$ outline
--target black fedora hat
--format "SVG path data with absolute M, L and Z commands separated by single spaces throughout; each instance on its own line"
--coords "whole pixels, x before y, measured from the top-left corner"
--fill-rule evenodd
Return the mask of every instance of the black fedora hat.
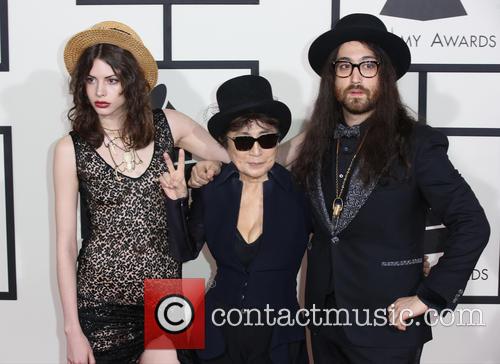
M 273 99 L 272 90 L 271 86 L 268 80 L 261 76 L 249 75 L 244 75 L 233 78 L 223 83 L 218 89 L 216 95 L 219 111 L 210 118 L 207 125 L 210 133 L 216 140 L 227 132 L 230 122 L 236 118 L 243 115 L 253 113 L 264 114 L 279 120 L 279 127 L 280 140 L 286 135 L 290 127 L 291 121 L 291 113 L 288 107 L 283 103 Z
M 320 76 L 325 63 L 333 50 L 342 44 L 349 41 L 364 41 L 371 42 L 380 46 L 388 55 L 391 60 L 396 72 L 397 78 L 401 78 L 408 70 L 411 63 L 411 56 L 410 51 L 406 43 L 398 36 L 388 31 L 381 19 L 369 14 L 354 13 L 346 16 L 340 19 L 335 25 L 333 29 L 322 34 L 311 45 L 308 56 L 310 64 L 314 71 Z

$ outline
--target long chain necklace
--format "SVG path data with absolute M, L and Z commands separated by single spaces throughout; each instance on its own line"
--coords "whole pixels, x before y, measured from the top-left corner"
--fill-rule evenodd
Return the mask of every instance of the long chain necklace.
M 336 224 L 335 226 L 336 228 L 342 211 L 344 207 L 344 202 L 342 198 L 343 193 L 346 186 L 347 181 L 351 172 L 353 164 L 366 139 L 367 133 L 365 133 L 355 153 L 350 162 L 346 172 L 341 186 L 339 186 L 339 156 L 340 142 L 340 138 L 337 139 L 336 150 L 336 171 L 335 182 L 336 196 L 333 202 L 332 211 L 332 215 L 336 220 Z
M 130 172 L 135 170 L 136 166 L 143 163 L 139 156 L 134 148 L 129 147 L 129 143 L 121 136 L 121 129 L 115 130 L 103 128 L 109 131 L 117 132 L 120 134 L 112 138 L 104 131 L 105 139 L 104 144 L 109 154 L 114 166 L 115 176 L 118 181 L 122 181 L 122 177 L 118 173 L 118 172 L 122 173 L 126 171 Z M 123 151 L 122 163 L 118 163 L 113 155 L 117 153 L 115 147 Z M 121 140 L 123 147 L 116 142 L 117 140 Z M 108 142 L 106 144 L 106 138 Z

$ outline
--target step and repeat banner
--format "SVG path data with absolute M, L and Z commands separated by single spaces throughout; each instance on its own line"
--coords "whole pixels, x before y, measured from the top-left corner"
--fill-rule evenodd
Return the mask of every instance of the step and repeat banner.
M 500 322 L 500 186 L 500 116 L 497 87 L 500 83 L 500 3 L 496 0 L 313 0 L 0 0 L 0 343 L 0 363 L 65 363 L 65 340 L 55 272 L 55 235 L 52 182 L 52 160 L 55 141 L 69 131 L 66 114 L 72 102 L 68 94 L 68 77 L 62 59 L 64 45 L 71 35 L 103 20 L 117 20 L 127 24 L 137 31 L 153 54 L 160 68 L 158 85 L 151 96 L 155 106 L 177 108 L 205 126 L 215 99 L 215 89 L 225 80 L 241 74 L 261 74 L 271 81 L 275 95 L 290 106 L 293 116 L 293 125 L 288 139 L 299 133 L 311 112 L 319 81 L 307 63 L 307 51 L 311 42 L 344 15 L 357 12 L 371 13 L 380 17 L 391 31 L 406 41 L 412 52 L 412 67 L 398 83 L 404 100 L 419 120 L 442 130 L 450 139 L 450 158 L 475 191 L 487 214 L 492 228 L 491 238 L 471 277 L 460 306 L 481 310 L 482 325 L 471 327 L 439 325 L 434 331 L 435 339 L 424 348 L 423 363 L 500 363 L 500 348 L 495 340 Z M 439 258 L 447 233 L 442 223 L 430 215 L 427 230 L 427 250 L 434 262 Z M 198 259 L 185 265 L 184 277 L 212 277 L 215 269 L 212 257 L 205 251 Z M 298 278 L 299 286 L 303 290 L 303 279 Z

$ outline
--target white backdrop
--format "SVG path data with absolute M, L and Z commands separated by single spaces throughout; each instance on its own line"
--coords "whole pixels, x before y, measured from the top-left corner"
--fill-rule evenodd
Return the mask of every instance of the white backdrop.
M 8 34 L 8 52 L 1 51 L 1 71 L 8 57 L 9 70 L 0 72 L 0 126 L 11 126 L 13 165 L 17 300 L 0 300 L 0 363 L 64 363 L 64 339 L 55 272 L 55 243 L 52 180 L 52 157 L 55 141 L 69 131 L 65 115 L 69 107 L 68 78 L 62 59 L 64 44 L 71 35 L 101 20 L 118 20 L 129 24 L 139 33 L 162 67 L 177 68 L 160 70 L 159 82 L 168 86 L 168 102 L 204 125 L 207 106 L 215 101 L 215 91 L 218 85 L 230 77 L 257 71 L 271 81 L 276 96 L 290 106 L 294 117 L 289 138 L 297 134 L 311 110 L 319 80 L 307 63 L 307 48 L 315 37 L 330 28 L 333 16 L 356 12 L 380 13 L 386 0 L 263 0 L 233 1 L 232 5 L 206 5 L 226 1 L 136 0 L 80 0 L 0 0 L 1 13 L 8 4 L 8 33 L 0 34 L 4 42 Z M 497 337 L 500 314 L 498 299 L 500 224 L 500 113 L 497 106 L 500 65 L 500 4 L 497 0 L 461 0 L 468 15 L 426 21 L 380 16 L 393 32 L 410 40 L 416 66 L 399 83 L 406 103 L 416 112 L 426 116 L 429 124 L 450 129 L 450 157 L 472 186 L 486 211 L 492 227 L 491 241 L 481 259 L 466 291 L 470 303 L 458 306 L 483 310 L 484 327 L 439 327 L 434 330 L 435 340 L 425 346 L 422 363 L 500 363 L 500 348 Z M 7 291 L 6 208 L 3 138 L 0 134 L 0 293 Z M 185 276 L 211 276 L 209 258 L 205 255 L 185 266 Z M 235 67 L 217 61 L 242 61 Z M 386 2 L 412 4 L 414 0 L 395 0 Z M 420 0 L 424 9 L 429 11 L 429 0 Z M 456 41 L 446 45 L 445 36 Z M 484 73 L 484 68 L 495 72 Z M 482 64 L 482 70 L 473 64 Z

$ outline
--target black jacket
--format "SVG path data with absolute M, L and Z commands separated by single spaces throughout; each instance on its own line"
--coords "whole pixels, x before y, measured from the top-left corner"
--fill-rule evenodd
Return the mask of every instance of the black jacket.
M 391 181 L 383 184 L 379 182 L 366 186 L 362 184 L 357 172 L 352 175 L 345 203 L 346 207 L 339 222 L 339 230 L 335 231 L 331 219 L 331 207 L 325 205 L 321 175 L 327 166 L 320 167 L 310 179 L 309 191 L 313 208 L 315 234 L 308 248 L 308 266 L 306 286 L 306 307 L 322 308 L 328 306 L 351 311 L 351 326 L 342 326 L 341 331 L 352 345 L 390 347 L 397 346 L 417 346 L 431 339 L 431 329 L 419 318 L 420 323 L 412 325 L 405 333 L 388 326 L 364 326 L 356 324 L 352 315 L 358 309 L 358 322 L 365 322 L 368 310 L 373 320 L 378 309 L 384 309 L 398 298 L 415 295 L 442 308 L 454 309 L 459 298 L 463 293 L 470 275 L 489 238 L 489 226 L 483 210 L 469 186 L 450 162 L 447 155 L 448 141 L 444 135 L 428 126 L 415 125 L 412 137 L 410 178 Z M 426 216 L 430 208 L 442 220 L 449 230 L 449 236 L 443 256 L 427 278 L 423 278 L 422 269 L 423 248 Z M 320 330 L 340 330 L 335 328 L 312 326 L 312 330 L 316 333 Z M 378 310 L 378 316 L 385 316 Z
M 211 323 L 211 314 L 216 307 L 233 308 L 265 308 L 267 303 L 274 310 L 287 309 L 294 314 L 299 308 L 297 300 L 296 279 L 307 244 L 311 227 L 307 196 L 297 187 L 288 171 L 276 163 L 269 173 L 269 178 L 264 184 L 264 218 L 261 244 L 258 254 L 246 269 L 235 253 L 234 247 L 242 187 L 238 171 L 232 163 L 223 167 L 221 173 L 209 184 L 192 192 L 192 202 L 189 213 L 186 209 L 181 213 L 180 205 L 186 206 L 185 201 L 167 201 L 169 228 L 169 242 L 173 255 L 183 262 L 196 258 L 205 241 L 217 263 L 217 274 L 205 298 L 206 306 L 206 349 L 197 353 L 204 359 L 216 357 L 224 352 L 224 341 L 221 329 Z M 274 326 L 273 331 L 271 355 L 274 363 L 287 363 L 288 348 L 287 343 L 304 339 L 304 328 L 297 325 L 284 327 Z M 182 215 L 186 215 L 186 221 Z

